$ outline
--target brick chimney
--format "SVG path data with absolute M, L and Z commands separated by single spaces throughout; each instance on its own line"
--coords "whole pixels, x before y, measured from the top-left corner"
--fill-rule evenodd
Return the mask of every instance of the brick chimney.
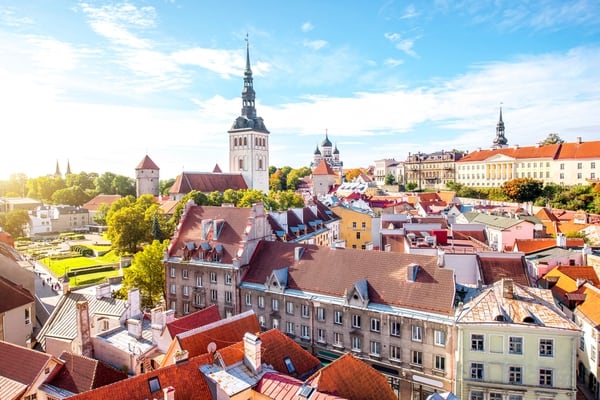
M 87 301 L 78 301 L 76 304 L 77 315 L 76 313 L 78 336 L 76 340 L 79 344 L 79 354 L 86 357 L 92 357 L 92 353 L 93 347 L 91 341 L 91 331 L 89 317 L 89 305 Z
M 512 279 L 504 278 L 501 282 L 502 296 L 507 299 L 513 299 L 514 297 L 514 290 L 513 281 Z
M 262 342 L 256 335 L 249 333 L 245 333 L 244 338 L 244 361 L 247 366 L 255 375 L 260 374 L 262 361 L 261 360 L 261 346 Z

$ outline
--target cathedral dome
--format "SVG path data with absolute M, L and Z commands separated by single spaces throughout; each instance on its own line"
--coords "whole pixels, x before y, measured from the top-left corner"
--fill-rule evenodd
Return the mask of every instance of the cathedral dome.
M 332 144 L 328 138 L 328 134 L 326 134 L 326 138 L 324 139 L 322 143 L 322 147 L 331 147 L 332 145 Z

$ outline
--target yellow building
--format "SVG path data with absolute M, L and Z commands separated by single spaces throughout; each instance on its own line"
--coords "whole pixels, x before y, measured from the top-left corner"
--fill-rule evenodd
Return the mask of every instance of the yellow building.
M 573 400 L 576 394 L 576 357 L 581 331 L 576 324 L 567 318 L 555 304 L 550 290 L 527 287 L 516 283 L 509 279 L 503 279 L 483 291 L 465 305 L 457 317 L 458 339 L 456 396 L 465 400 Z
M 339 205 L 331 208 L 334 213 L 340 217 L 340 237 L 346 244 L 346 248 L 365 249 L 373 249 L 373 237 L 372 232 L 374 215 L 372 211 L 351 207 Z

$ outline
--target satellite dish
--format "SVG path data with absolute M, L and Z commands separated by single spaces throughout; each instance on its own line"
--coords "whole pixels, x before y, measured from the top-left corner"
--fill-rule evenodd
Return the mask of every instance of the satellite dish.
M 210 342 L 207 346 L 207 350 L 209 354 L 212 354 L 216 351 L 217 347 L 216 343 L 212 342 Z

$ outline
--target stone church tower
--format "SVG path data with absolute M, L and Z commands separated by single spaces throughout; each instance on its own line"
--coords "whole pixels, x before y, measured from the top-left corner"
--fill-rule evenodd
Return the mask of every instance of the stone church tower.
M 494 149 L 503 148 L 508 146 L 508 141 L 506 137 L 505 136 L 505 128 L 504 123 L 502 117 L 502 108 L 500 107 L 499 121 L 498 122 L 496 128 L 496 135 L 493 142 L 493 146 L 492 146 Z
M 229 131 L 229 160 L 231 173 L 241 173 L 249 189 L 256 189 L 268 194 L 269 186 L 269 133 L 262 118 L 257 116 L 255 106 L 255 92 L 253 86 L 253 79 L 250 65 L 249 46 L 248 40 L 246 37 L 246 65 L 244 73 L 244 84 L 242 92 L 242 104 L 241 115 L 237 117 Z
M 136 168 L 136 196 L 139 197 L 145 194 L 151 194 L 154 196 L 159 196 L 159 167 L 152 161 L 148 155 L 146 155 Z

